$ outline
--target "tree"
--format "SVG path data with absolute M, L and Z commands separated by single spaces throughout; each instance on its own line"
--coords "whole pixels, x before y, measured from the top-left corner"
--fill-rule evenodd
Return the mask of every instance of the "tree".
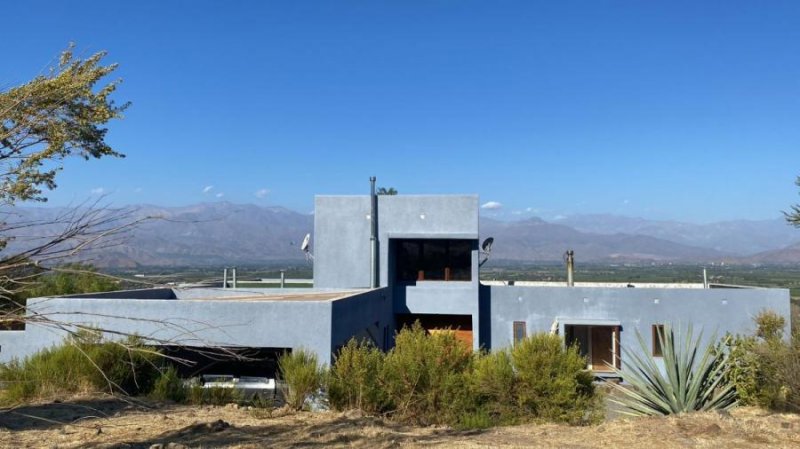
M 377 195 L 396 195 L 399 193 L 398 192 L 395 188 L 391 187 L 387 188 L 383 187 L 379 187 L 377 191 Z
M 800 204 L 796 204 L 791 206 L 791 211 L 789 212 L 784 211 L 783 213 L 785 218 L 788 223 L 795 227 L 800 227 Z M 800 176 L 798 176 L 795 181 L 795 184 L 800 188 Z
M 0 91 L 0 202 L 2 218 L 0 225 L 0 298 L 12 299 L 25 289 L 34 285 L 36 277 L 57 264 L 59 260 L 73 258 L 80 252 L 95 247 L 112 244 L 120 233 L 142 220 L 132 220 L 131 213 L 102 207 L 97 203 L 83 204 L 46 220 L 28 221 L 15 212 L 14 205 L 20 201 L 47 201 L 44 190 L 56 189 L 56 176 L 62 170 L 64 160 L 71 157 L 88 159 L 106 157 L 125 157 L 105 141 L 107 130 L 104 126 L 113 119 L 119 118 L 130 103 L 118 105 L 110 97 L 121 81 L 102 81 L 117 68 L 116 64 L 102 65 L 106 52 L 99 52 L 84 59 L 75 57 L 72 43 L 61 55 L 57 64 L 49 69 L 46 75 L 40 75 L 21 85 Z M 9 242 L 17 239 L 17 248 L 8 248 Z
M 61 54 L 58 65 L 50 69 L 48 75 L 41 75 L 22 85 L 0 92 L 0 187 L 0 203 L 12 204 L 19 200 L 47 201 L 41 188 L 54 189 L 56 175 L 62 168 L 62 162 L 66 157 L 77 156 L 86 159 L 108 156 L 125 157 L 105 143 L 106 128 L 102 126 L 114 118 L 119 118 L 129 103 L 118 106 L 110 98 L 121 80 L 117 80 L 98 87 L 99 81 L 116 70 L 117 64 L 101 65 L 105 52 L 99 52 L 85 59 L 75 58 L 72 45 Z

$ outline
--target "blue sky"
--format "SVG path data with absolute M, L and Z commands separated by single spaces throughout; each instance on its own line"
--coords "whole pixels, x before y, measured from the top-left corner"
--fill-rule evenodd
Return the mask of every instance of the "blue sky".
M 103 191 L 114 204 L 144 203 L 179 205 L 221 200 L 283 206 L 310 213 L 314 194 L 361 194 L 367 192 L 369 175 L 403 193 L 479 193 L 482 202 L 503 205 L 483 212 L 505 218 L 603 213 L 703 222 L 726 219 L 775 217 L 799 199 L 793 182 L 800 166 L 800 2 L 689 1 L 651 2 L 414 1 L 394 2 L 366 0 L 318 2 L 96 1 L 10 2 L 4 6 L 4 56 L 0 62 L 0 86 L 12 86 L 35 76 L 72 40 L 83 55 L 106 49 L 124 81 L 115 99 L 133 103 L 124 120 L 111 123 L 108 140 L 128 156 L 124 160 L 69 161 L 49 202 L 58 205 L 79 201 Z

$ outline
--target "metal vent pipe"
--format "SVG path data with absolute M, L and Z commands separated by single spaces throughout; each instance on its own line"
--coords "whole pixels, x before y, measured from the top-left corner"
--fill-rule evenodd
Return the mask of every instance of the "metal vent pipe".
M 370 284 L 371 288 L 379 288 L 378 260 L 378 235 L 377 228 L 378 224 L 377 217 L 378 209 L 376 189 L 376 176 L 371 176 L 370 181 L 371 190 L 370 197 L 371 201 L 370 218 L 371 222 L 370 231 Z
M 565 253 L 565 257 L 567 268 L 567 286 L 571 287 L 574 286 L 574 250 L 569 250 Z

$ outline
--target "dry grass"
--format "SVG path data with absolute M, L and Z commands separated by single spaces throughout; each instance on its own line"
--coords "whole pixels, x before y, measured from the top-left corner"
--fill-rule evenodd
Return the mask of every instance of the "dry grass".
M 514 426 L 480 431 L 463 432 L 444 427 L 415 427 L 399 425 L 380 418 L 364 417 L 351 413 L 311 413 L 271 412 L 230 407 L 165 406 L 143 403 L 132 403 L 110 398 L 90 398 L 27 406 L 0 413 L 0 447 L 39 448 L 148 448 L 155 443 L 177 443 L 188 447 L 245 449 L 267 447 L 285 448 L 306 446 L 383 448 L 394 447 L 542 447 L 546 448 L 633 447 L 750 448 L 773 447 L 800 447 L 800 415 L 770 413 L 754 408 L 739 408 L 727 415 L 705 413 L 666 418 L 645 418 L 611 421 L 596 426 L 578 427 L 550 424 Z

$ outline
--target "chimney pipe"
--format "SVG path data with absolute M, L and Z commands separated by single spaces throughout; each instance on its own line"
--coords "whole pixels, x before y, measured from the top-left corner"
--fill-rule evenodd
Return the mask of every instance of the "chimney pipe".
M 574 273 L 574 250 L 569 250 L 565 253 L 565 257 L 567 268 L 567 286 L 572 287 L 574 286 L 574 281 L 573 277 Z
M 377 217 L 378 209 L 376 189 L 376 176 L 371 176 L 370 181 L 371 192 L 370 195 L 371 203 L 370 218 L 371 222 L 370 233 L 370 284 L 371 288 L 378 288 L 379 284 L 378 273 L 378 235 L 377 228 L 378 224 Z

